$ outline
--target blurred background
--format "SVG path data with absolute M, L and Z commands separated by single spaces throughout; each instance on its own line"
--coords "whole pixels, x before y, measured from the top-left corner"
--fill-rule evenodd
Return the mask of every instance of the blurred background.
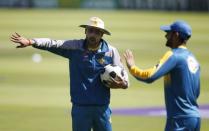
M 187 11 L 208 11 L 209 9 L 209 1 L 207 0 L 1 0 L 0 2 L 0 6 L 3 7 L 34 8 L 55 8 L 59 7 L 63 8 L 83 8 L 108 9 L 136 9 L 157 10 L 166 10 Z
M 137 65 L 144 69 L 154 66 L 162 55 L 169 49 L 165 45 L 165 33 L 160 30 L 159 27 L 180 19 L 187 21 L 192 27 L 193 34 L 187 45 L 189 49 L 195 54 L 201 65 L 201 93 L 198 102 L 200 106 L 202 118 L 202 131 L 209 131 L 209 69 L 208 71 L 209 63 L 209 24 L 209 0 L 0 0 L 0 131 L 71 131 L 71 120 L 70 113 L 71 106 L 69 92 L 69 77 L 68 60 L 50 53 L 32 48 L 16 49 L 16 45 L 10 42 L 9 38 L 12 33 L 16 32 L 28 38 L 76 39 L 85 38 L 84 29 L 77 27 L 81 24 L 85 24 L 91 16 L 97 16 L 104 20 L 105 26 L 112 34 L 103 38 L 118 49 L 123 60 L 122 54 L 127 49 L 131 49 L 134 53 Z M 112 122 L 114 131 L 141 131 L 145 130 L 150 131 L 163 131 L 166 120 L 164 106 L 163 79 L 161 79 L 151 84 L 145 84 L 135 80 L 130 74 L 130 80 L 131 84 L 128 90 L 112 90 L 111 93 Z

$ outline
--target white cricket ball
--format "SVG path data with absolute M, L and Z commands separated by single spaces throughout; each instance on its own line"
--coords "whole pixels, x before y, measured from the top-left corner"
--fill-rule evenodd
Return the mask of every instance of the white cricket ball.
M 42 60 L 42 56 L 40 54 L 36 53 L 32 55 L 32 61 L 36 63 L 40 63 Z

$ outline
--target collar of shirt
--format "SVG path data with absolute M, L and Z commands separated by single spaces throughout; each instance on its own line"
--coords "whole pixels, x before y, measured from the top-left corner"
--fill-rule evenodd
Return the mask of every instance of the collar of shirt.
M 188 48 L 184 45 L 180 45 L 178 48 L 186 49 Z
M 87 49 L 87 42 L 88 41 L 84 40 L 84 48 L 83 46 L 84 50 L 87 50 L 91 52 L 100 53 L 104 53 L 109 51 L 109 48 L 107 42 L 105 40 L 101 39 L 100 44 L 97 49 Z

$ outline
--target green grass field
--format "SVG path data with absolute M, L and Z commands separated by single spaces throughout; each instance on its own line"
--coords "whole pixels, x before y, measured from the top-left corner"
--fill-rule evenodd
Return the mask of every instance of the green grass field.
M 169 24 L 173 21 L 179 19 L 183 19 L 189 22 L 193 28 L 193 34 L 191 39 L 188 44 L 188 48 L 196 55 L 201 65 L 201 94 L 198 100 L 200 104 L 209 104 L 209 60 L 209 43 L 209 25 L 209 17 L 208 13 L 168 12 L 124 11 L 110 11 L 106 10 L 100 11 L 94 10 L 90 11 L 84 10 L 30 10 L 24 9 L 20 10 L 14 9 L 0 9 L 0 101 L 0 131 L 70 131 L 71 127 L 70 108 L 71 106 L 69 94 L 68 61 L 65 59 L 47 52 L 34 49 L 31 47 L 23 49 L 16 49 L 14 44 L 9 41 L 9 37 L 13 32 L 17 32 L 29 38 L 37 37 L 49 37 L 55 39 L 79 39 L 85 37 L 83 29 L 77 26 L 85 23 L 90 16 L 99 16 L 105 21 L 106 27 L 112 34 L 112 36 L 103 36 L 107 41 L 119 49 L 121 54 L 128 48 L 133 50 L 138 66 L 145 68 L 153 66 L 168 48 L 165 47 L 165 33 L 159 30 L 160 25 Z M 164 106 L 163 83 L 159 80 L 152 84 L 144 84 L 135 80 L 130 75 L 131 87 L 127 90 L 112 90 L 111 106 L 114 110 L 116 108 Z M 118 131 L 163 131 L 165 123 L 165 117 L 123 116 L 112 114 L 113 130 Z M 44 60 L 40 63 L 34 63 L 31 58 L 34 53 L 40 53 Z M 208 123 L 209 119 L 202 119 L 202 131 L 209 131 Z

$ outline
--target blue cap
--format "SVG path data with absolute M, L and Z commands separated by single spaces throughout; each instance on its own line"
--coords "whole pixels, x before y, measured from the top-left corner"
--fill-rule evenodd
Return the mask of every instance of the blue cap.
M 166 32 L 173 31 L 175 31 L 179 33 L 181 38 L 185 40 L 189 39 L 192 33 L 192 30 L 189 24 L 188 25 L 185 21 L 179 20 L 177 21 L 176 21 L 170 25 L 161 26 L 160 29 Z

